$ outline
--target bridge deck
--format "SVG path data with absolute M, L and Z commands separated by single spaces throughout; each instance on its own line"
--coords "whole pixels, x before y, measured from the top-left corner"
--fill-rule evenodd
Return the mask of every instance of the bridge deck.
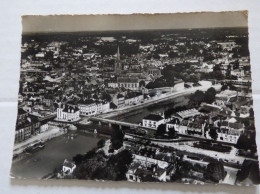
M 141 126 L 137 124 L 133 123 L 131 123 L 120 121 L 108 119 L 102 118 L 93 117 L 89 118 L 90 121 L 94 121 L 104 123 L 118 125 L 124 126 L 132 128 L 140 128 L 148 130 L 153 130 L 154 132 L 154 129 Z

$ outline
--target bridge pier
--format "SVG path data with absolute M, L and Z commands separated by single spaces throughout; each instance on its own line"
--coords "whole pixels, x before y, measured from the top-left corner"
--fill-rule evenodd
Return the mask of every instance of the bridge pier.
M 112 127 L 112 125 L 113 124 L 109 123 L 109 127 Z
M 100 126 L 102 124 L 100 120 L 98 123 Z

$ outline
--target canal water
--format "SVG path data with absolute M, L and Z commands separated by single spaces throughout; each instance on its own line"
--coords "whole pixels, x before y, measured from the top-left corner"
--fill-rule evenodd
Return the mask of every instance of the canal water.
M 72 140 L 70 135 L 66 134 L 60 136 L 50 140 L 46 142 L 44 148 L 35 152 L 24 159 L 16 162 L 12 165 L 11 171 L 11 175 L 18 178 L 41 178 L 46 175 L 53 172 L 55 169 L 60 170 L 65 159 L 73 160 L 71 159 L 77 154 L 84 154 L 92 149 L 97 146 L 97 142 L 101 139 L 107 139 L 107 137 L 105 136 L 90 133 L 76 132 L 76 136 Z
M 166 101 L 162 103 L 163 102 L 153 104 L 148 107 L 141 109 L 132 111 L 128 113 L 110 118 L 111 119 L 128 122 L 131 123 L 138 123 L 142 122 L 142 119 L 150 114 L 157 114 L 162 113 L 167 110 L 169 109 L 188 105 L 189 101 L 189 95 L 187 95 L 183 96 L 177 97 L 171 100 Z

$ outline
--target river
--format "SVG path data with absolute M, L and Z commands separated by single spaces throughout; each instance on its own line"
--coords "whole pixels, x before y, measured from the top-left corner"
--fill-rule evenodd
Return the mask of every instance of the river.
M 55 168 L 57 169 L 61 169 L 64 159 L 72 160 L 72 157 L 78 154 L 83 154 L 96 147 L 97 143 L 100 139 L 107 139 L 107 137 L 105 136 L 89 133 L 76 132 L 76 137 L 73 139 L 69 138 L 68 134 L 62 135 L 58 137 L 52 139 L 46 142 L 44 148 L 36 152 L 22 160 L 16 162 L 12 164 L 11 172 L 12 176 L 19 178 L 40 178 L 48 174 L 53 172 Z
M 54 171 L 54 169 L 61 169 L 64 159 L 72 160 L 72 157 L 78 154 L 83 154 L 96 147 L 97 143 L 101 138 L 105 139 L 109 138 L 107 136 L 103 136 L 92 133 L 84 133 L 79 131 L 75 133 L 78 135 L 73 139 L 68 138 L 68 134 L 62 135 L 58 137 L 52 139 L 45 143 L 45 147 L 41 150 L 37 151 L 31 155 L 17 162 L 13 163 L 11 171 L 12 176 L 19 178 L 40 178 Z M 137 123 L 141 122 L 144 117 L 152 113 L 159 113 L 163 112 L 168 109 L 180 106 L 188 105 L 188 96 L 181 96 L 165 102 L 152 105 L 148 107 L 130 112 L 123 115 L 121 115 L 111 118 L 112 119 L 124 121 L 132 123 Z M 107 132 L 112 129 L 107 126 L 102 126 L 92 124 L 84 127 L 84 128 L 89 129 L 97 129 L 98 131 L 102 130 Z
M 111 119 L 128 122 L 131 123 L 138 123 L 142 122 L 142 119 L 152 113 L 154 114 L 158 114 L 163 112 L 169 109 L 178 107 L 188 105 L 189 99 L 189 95 L 184 95 L 186 96 L 181 96 L 164 102 L 156 103 L 148 107 L 141 109 L 132 111 L 128 113 L 123 114 L 123 115 L 116 116 L 109 118 Z

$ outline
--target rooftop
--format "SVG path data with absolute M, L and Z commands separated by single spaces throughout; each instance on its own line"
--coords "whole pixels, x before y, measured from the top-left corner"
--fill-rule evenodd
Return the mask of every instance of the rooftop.
M 138 83 L 139 79 L 136 77 L 118 77 L 117 80 L 118 82 L 129 83 Z
M 76 165 L 74 163 L 69 161 L 66 159 L 65 158 L 63 165 L 64 166 L 69 167 L 67 168 L 72 168 Z
M 178 112 L 177 113 L 180 117 L 185 118 L 191 117 L 197 115 L 201 114 L 200 113 L 198 110 L 194 109 L 190 109 L 186 110 Z

